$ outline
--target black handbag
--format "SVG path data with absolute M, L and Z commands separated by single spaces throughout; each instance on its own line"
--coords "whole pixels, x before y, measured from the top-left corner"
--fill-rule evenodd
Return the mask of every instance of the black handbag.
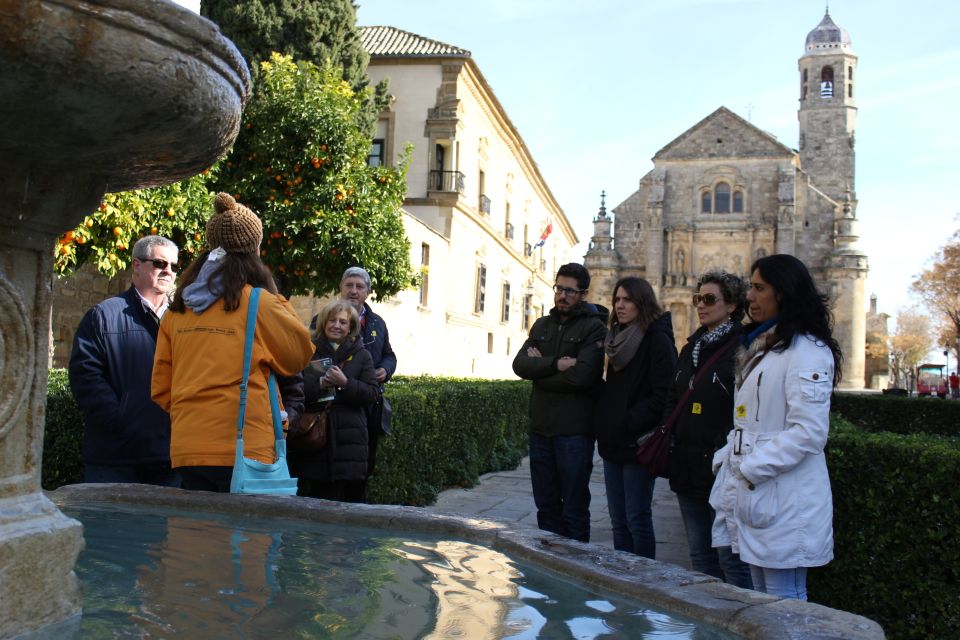
M 731 339 L 708 359 L 693 378 L 668 419 L 665 423 L 638 438 L 636 456 L 638 463 L 646 467 L 649 472 L 656 477 L 668 477 L 669 458 L 673 439 L 673 427 L 697 383 L 702 377 L 719 358 L 724 353 L 738 341 Z

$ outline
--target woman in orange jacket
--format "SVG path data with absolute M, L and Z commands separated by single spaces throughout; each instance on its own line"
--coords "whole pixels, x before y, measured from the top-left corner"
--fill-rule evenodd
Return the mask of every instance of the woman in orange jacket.
M 314 351 L 309 332 L 299 320 L 289 303 L 279 295 L 269 270 L 258 257 L 263 225 L 251 210 L 237 203 L 229 194 L 220 193 L 215 200 L 215 213 L 206 225 L 208 251 L 201 254 L 184 273 L 174 299 L 160 325 L 152 379 L 152 399 L 171 414 L 171 465 L 181 473 L 184 488 L 225 492 L 229 491 L 235 453 L 248 302 L 253 287 L 262 287 L 253 344 L 244 432 L 244 455 L 262 462 L 275 463 L 274 439 L 267 381 L 271 370 L 279 375 L 292 376 L 304 369 Z

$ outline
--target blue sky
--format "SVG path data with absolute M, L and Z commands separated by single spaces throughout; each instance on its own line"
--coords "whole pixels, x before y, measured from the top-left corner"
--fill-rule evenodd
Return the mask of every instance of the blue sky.
M 390 25 L 468 49 L 523 138 L 585 248 L 603 189 L 607 191 L 608 210 L 626 199 L 652 165 L 650 158 L 662 147 L 721 105 L 729 108 L 792 147 L 797 147 L 798 58 L 803 54 L 804 38 L 821 20 L 826 4 L 817 0 L 360 0 L 358 19 L 360 25 Z M 960 125 L 956 113 L 960 98 L 960 43 L 954 35 L 960 20 L 960 2 L 949 0 L 834 0 L 829 7 L 834 21 L 849 32 L 858 61 L 857 185 L 860 244 L 871 260 L 867 291 L 878 295 L 880 310 L 894 315 L 899 307 L 911 306 L 909 283 L 957 227 L 960 206 L 949 200 L 948 191 L 956 183 L 955 150 L 960 148 Z

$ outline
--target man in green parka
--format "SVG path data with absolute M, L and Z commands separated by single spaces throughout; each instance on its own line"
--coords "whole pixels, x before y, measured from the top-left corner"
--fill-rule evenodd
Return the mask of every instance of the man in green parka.
M 559 267 L 555 282 L 555 305 L 548 315 L 536 321 L 513 363 L 514 373 L 533 382 L 530 404 L 529 454 L 531 478 L 539 528 L 588 543 L 590 532 L 590 501 L 589 482 L 593 467 L 594 439 L 592 428 L 594 399 L 599 389 L 604 364 L 603 339 L 607 335 L 603 310 L 585 301 L 590 282 L 589 272 L 582 264 L 570 263 Z

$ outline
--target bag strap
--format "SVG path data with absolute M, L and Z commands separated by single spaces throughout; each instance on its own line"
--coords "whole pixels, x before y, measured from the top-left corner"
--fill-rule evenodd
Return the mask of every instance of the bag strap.
M 685 405 L 697 383 L 699 382 L 713 364 L 730 348 L 739 341 L 730 339 L 707 360 L 692 379 L 688 385 L 681 398 L 675 406 L 673 411 L 668 420 L 664 423 L 667 429 L 671 428 L 678 418 L 680 413 Z
M 249 374 L 251 366 L 252 350 L 261 288 L 253 288 L 250 295 L 247 314 L 243 369 L 240 387 L 240 404 L 238 416 L 237 438 L 241 441 L 245 422 L 245 411 L 247 402 Z

